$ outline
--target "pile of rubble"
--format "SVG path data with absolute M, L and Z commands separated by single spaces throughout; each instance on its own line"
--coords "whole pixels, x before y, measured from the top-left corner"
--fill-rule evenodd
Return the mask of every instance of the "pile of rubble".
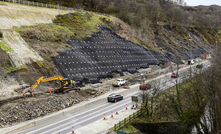
M 101 93 L 96 90 L 92 89 L 88 89 L 86 90 L 69 92 L 68 94 L 54 95 L 53 95 L 49 97 L 43 97 L 37 99 L 33 96 L 34 101 L 29 101 L 24 99 L 23 101 L 19 100 L 19 105 L 15 105 L 7 109 L 7 114 L 5 113 L 0 112 L 0 127 L 4 127 L 8 125 L 13 125 L 11 124 L 25 121 L 42 116 L 44 116 L 56 111 L 58 111 L 71 106 L 78 103 L 86 100 L 89 98 L 98 96 L 103 93 Z M 4 110 L 4 106 L 3 108 L 3 105 L 1 110 Z M 13 104 L 14 103 L 10 104 L 13 105 Z
M 0 127 L 3 127 L 17 123 L 29 120 L 50 114 L 53 112 L 61 110 L 86 100 L 90 98 L 94 98 L 111 90 L 113 91 L 121 88 L 113 87 L 112 88 L 112 83 L 115 79 L 106 80 L 108 79 L 104 80 L 102 84 L 101 83 L 88 85 L 80 89 L 82 90 L 72 91 L 67 94 L 54 94 L 50 96 L 48 95 L 44 97 L 45 96 L 41 96 L 29 97 L 32 99 L 26 99 L 14 100 L 12 103 L 11 101 L 6 104 L 2 105 L 4 103 L 0 103 L 0 123 Z M 141 73 L 145 75 L 146 79 L 151 79 L 157 76 L 172 71 L 169 69 L 164 69 L 163 71 L 160 69 L 150 69 L 152 70 L 147 69 L 149 70 L 144 70 L 136 74 L 132 74 L 124 76 L 123 78 L 127 80 L 127 84 L 124 86 L 129 86 L 143 81 L 143 79 L 140 74 L 142 74 Z M 8 105 L 7 107 L 6 109 L 6 105 Z

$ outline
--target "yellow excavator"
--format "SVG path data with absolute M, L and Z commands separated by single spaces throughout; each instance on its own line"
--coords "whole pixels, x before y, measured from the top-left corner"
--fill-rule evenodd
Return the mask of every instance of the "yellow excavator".
M 60 90 L 58 91 L 64 91 L 64 90 L 73 88 L 77 85 L 75 85 L 75 81 L 71 80 L 67 78 L 64 78 L 60 76 L 56 76 L 45 78 L 42 76 L 42 78 L 41 76 L 33 86 L 32 89 L 33 90 L 42 82 L 46 82 L 50 81 L 59 80 L 60 82 Z

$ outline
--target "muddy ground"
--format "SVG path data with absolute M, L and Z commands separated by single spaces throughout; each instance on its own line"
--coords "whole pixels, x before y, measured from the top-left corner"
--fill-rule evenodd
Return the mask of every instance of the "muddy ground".
M 101 80 L 102 83 L 85 85 L 85 87 L 82 87 L 80 91 L 78 90 L 73 90 L 68 93 L 54 93 L 53 92 L 51 96 L 48 92 L 48 86 L 41 86 L 41 90 L 34 91 L 34 96 L 30 96 L 28 92 L 24 98 L 22 95 L 22 90 L 18 90 L 20 96 L 15 96 L 11 98 L 5 99 L 0 101 L 0 127 L 6 127 L 12 125 L 16 123 L 22 122 L 50 114 L 53 112 L 61 110 L 81 102 L 98 96 L 107 92 L 111 90 L 114 91 L 118 90 L 121 87 L 113 87 L 112 84 L 115 78 L 122 78 L 127 80 L 127 84 L 123 86 L 127 91 L 129 86 L 143 81 L 141 77 L 141 73 L 149 79 L 165 73 L 172 72 L 172 69 L 168 67 L 162 70 L 162 68 L 158 66 L 151 66 L 151 68 L 139 70 L 139 73 L 131 74 L 125 72 L 125 76 L 120 77 L 120 74 L 115 74 L 113 79 L 106 78 Z

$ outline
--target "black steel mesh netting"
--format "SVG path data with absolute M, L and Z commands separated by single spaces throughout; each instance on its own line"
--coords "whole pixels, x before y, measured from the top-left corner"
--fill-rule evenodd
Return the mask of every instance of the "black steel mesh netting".
M 137 69 L 142 68 L 147 68 L 151 65 L 155 65 L 164 64 L 167 60 L 169 56 L 165 53 L 161 53 L 152 51 L 147 49 L 140 45 L 134 43 L 130 41 L 126 40 L 118 35 L 106 26 L 100 25 L 101 31 L 92 35 L 92 37 L 85 38 L 84 40 L 72 40 L 66 41 L 74 48 L 63 52 L 59 52 L 59 56 L 53 58 L 53 60 L 60 73 L 66 78 L 72 79 L 76 81 L 87 82 L 97 82 L 101 78 L 112 77 L 111 72 L 117 72 L 121 73 L 125 71 L 132 73 L 136 72 Z

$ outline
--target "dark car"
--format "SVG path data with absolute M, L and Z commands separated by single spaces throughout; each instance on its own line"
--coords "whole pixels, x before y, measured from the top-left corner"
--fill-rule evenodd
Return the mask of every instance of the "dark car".
M 176 73 L 172 73 L 171 78 L 176 78 L 180 76 Z
M 123 100 L 123 96 L 119 94 L 114 93 L 112 94 L 111 94 L 107 97 L 107 101 L 110 102 L 116 102 L 120 100 Z
M 140 84 L 139 87 L 140 90 L 150 89 L 151 87 L 152 86 L 148 83 L 144 82 Z
M 196 68 L 203 68 L 203 64 L 198 64 L 197 63 Z

